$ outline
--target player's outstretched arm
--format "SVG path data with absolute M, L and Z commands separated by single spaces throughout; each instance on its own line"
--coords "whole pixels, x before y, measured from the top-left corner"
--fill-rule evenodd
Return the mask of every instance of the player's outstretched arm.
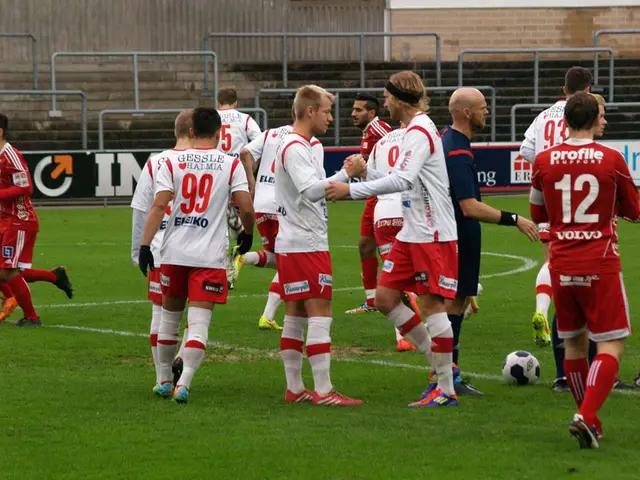
M 462 212 L 465 217 L 477 220 L 481 222 L 510 226 L 515 226 L 532 241 L 536 241 L 539 239 L 537 225 L 530 220 L 513 213 L 499 210 L 474 198 L 466 198 L 459 201 Z

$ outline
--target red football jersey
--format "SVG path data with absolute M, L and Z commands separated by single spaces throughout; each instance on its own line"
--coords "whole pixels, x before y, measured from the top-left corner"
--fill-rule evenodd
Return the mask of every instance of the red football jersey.
M 618 273 L 621 269 L 618 247 L 617 224 L 617 215 L 633 220 L 640 218 L 639 195 L 623 156 L 619 151 L 589 140 L 570 140 L 537 154 L 533 165 L 530 201 L 532 220 L 537 223 L 550 222 L 551 252 L 550 266 L 555 272 L 565 274 L 581 274 Z
M 0 221 L 4 227 L 9 223 L 15 226 L 32 229 L 38 228 L 38 219 L 30 199 L 33 189 L 31 177 L 25 161 L 21 153 L 7 142 L 0 152 Z
M 376 143 L 383 137 L 393 129 L 385 122 L 381 121 L 377 116 L 364 128 L 360 148 L 360 153 L 366 161 L 369 157 Z

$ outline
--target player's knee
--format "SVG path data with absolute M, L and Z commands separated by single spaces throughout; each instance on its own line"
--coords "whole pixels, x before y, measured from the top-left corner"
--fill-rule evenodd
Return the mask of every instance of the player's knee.
M 389 292 L 382 291 L 381 292 L 379 288 L 376 292 L 375 303 L 376 308 L 384 315 L 388 315 L 399 303 L 399 299 L 390 294 Z
M 377 246 L 374 238 L 368 237 L 360 237 L 359 244 L 358 242 L 358 247 L 361 258 L 367 258 L 372 257 L 376 255 L 376 250 Z
M 598 354 L 606 354 L 610 355 L 614 357 L 619 361 L 620 361 L 624 352 L 624 339 L 610 341 L 597 343 L 597 350 Z

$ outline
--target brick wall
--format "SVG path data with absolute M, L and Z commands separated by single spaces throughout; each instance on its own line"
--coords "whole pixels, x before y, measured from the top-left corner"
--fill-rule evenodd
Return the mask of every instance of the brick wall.
M 640 7 L 619 8 L 586 8 L 572 9 L 568 8 L 538 9 L 534 8 L 474 9 L 445 9 L 393 10 L 391 16 L 392 32 L 425 31 L 434 31 L 440 34 L 442 42 L 442 60 L 454 61 L 462 48 L 533 48 L 588 47 L 593 45 L 593 32 L 602 29 L 640 28 Z M 394 60 L 434 60 L 435 51 L 433 39 L 402 37 L 392 40 L 392 55 Z M 616 57 L 640 57 L 640 34 L 617 36 L 601 36 L 600 46 L 613 48 Z M 475 61 L 484 58 L 473 56 Z M 543 58 L 553 58 L 547 55 Z M 521 56 L 513 58 L 528 58 Z

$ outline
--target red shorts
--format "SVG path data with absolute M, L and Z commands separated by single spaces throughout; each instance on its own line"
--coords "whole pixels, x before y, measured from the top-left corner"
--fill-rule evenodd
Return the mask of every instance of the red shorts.
M 364 210 L 361 217 L 360 234 L 363 237 L 367 237 L 374 238 L 374 215 L 375 207 L 377 203 L 377 197 L 372 197 L 367 199 Z
M 590 339 L 599 342 L 621 339 L 631 335 L 631 329 L 627 297 L 621 273 L 602 273 L 598 275 L 563 275 L 551 270 L 551 279 L 554 301 L 556 309 L 558 334 L 561 339 L 573 338 L 587 330 L 589 334 Z
M 7 269 L 13 269 L 18 268 L 22 270 L 30 269 L 32 265 L 33 252 L 37 235 L 37 230 L 27 230 L 11 227 L 3 230 L 0 234 L 0 243 L 2 255 L 2 268 Z
M 548 223 L 539 223 L 538 226 L 539 233 L 539 237 L 541 242 L 549 242 L 551 238 L 550 235 L 550 224 Z
M 163 295 L 187 299 L 191 301 L 201 301 L 222 304 L 226 303 L 228 294 L 227 274 L 225 269 L 202 268 L 174 265 L 161 265 L 160 281 Z
M 383 265 L 378 285 L 400 291 L 410 291 L 420 295 L 429 293 L 451 299 L 456 298 L 457 284 L 457 242 L 411 243 L 403 242 L 396 239 Z
M 276 214 L 256 213 L 255 215 L 257 228 L 262 240 L 263 250 L 273 252 L 275 245 L 275 241 L 279 228 L 278 218 Z
M 148 299 L 152 302 L 156 304 L 162 304 L 162 291 L 161 287 L 160 278 L 161 266 L 156 266 L 153 271 L 148 271 Z
M 317 298 L 332 300 L 332 267 L 330 253 L 326 252 L 310 252 L 298 253 L 276 254 L 277 268 L 280 283 L 284 292 L 282 297 L 286 301 L 296 301 Z
M 376 242 L 380 255 L 384 261 L 386 258 L 397 235 L 402 228 L 403 224 L 403 218 L 390 218 L 386 219 L 381 219 L 376 222 L 374 231 Z

